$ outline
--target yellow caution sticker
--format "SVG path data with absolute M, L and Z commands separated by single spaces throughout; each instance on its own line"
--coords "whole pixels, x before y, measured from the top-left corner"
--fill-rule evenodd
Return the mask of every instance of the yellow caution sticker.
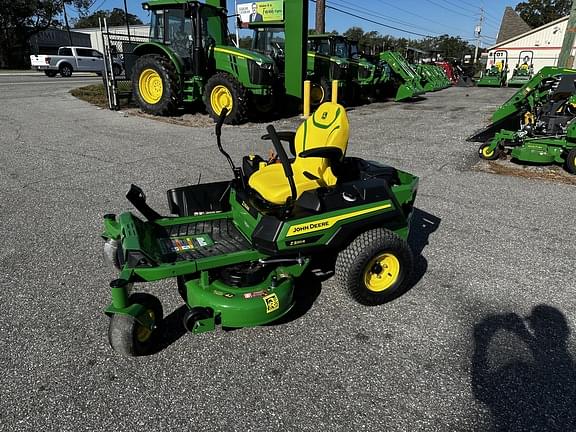
M 273 293 L 264 297 L 263 297 L 266 307 L 266 313 L 271 313 L 279 309 L 280 305 L 279 304 L 279 300 L 276 294 L 274 293 Z
M 328 229 L 330 228 L 340 221 L 348 219 L 365 214 L 372 213 L 393 207 L 390 203 L 378 206 L 369 208 L 328 218 L 308 222 L 291 226 L 288 231 L 287 237 L 304 234 L 317 231 Z

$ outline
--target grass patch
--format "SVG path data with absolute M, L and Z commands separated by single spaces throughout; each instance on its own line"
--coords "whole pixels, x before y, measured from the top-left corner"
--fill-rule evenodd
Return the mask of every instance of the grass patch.
M 94 84 L 73 89 L 69 92 L 74 96 L 82 100 L 102 108 L 107 108 L 108 104 L 105 89 L 103 84 Z M 124 81 L 118 81 L 118 87 L 120 94 L 130 94 L 131 90 L 131 83 Z M 130 97 L 127 98 L 120 96 L 119 99 L 120 106 L 130 106 Z
M 70 92 L 73 96 L 97 106 L 104 108 L 106 108 L 108 105 L 105 89 L 103 84 L 97 84 L 95 85 L 90 85 L 73 89 Z

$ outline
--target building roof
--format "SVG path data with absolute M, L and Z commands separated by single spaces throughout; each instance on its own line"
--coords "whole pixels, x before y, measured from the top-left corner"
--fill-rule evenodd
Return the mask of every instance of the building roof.
M 538 27 L 517 35 L 511 37 L 507 39 L 500 41 L 500 39 L 497 40 L 497 43 L 487 48 L 487 50 L 491 50 L 498 47 L 512 42 L 519 39 L 527 36 L 541 31 L 547 28 L 568 20 L 569 16 L 565 16 L 556 20 L 543 25 L 543 26 Z
M 529 25 L 508 5 L 505 9 L 498 34 L 496 43 L 498 44 L 521 34 L 528 32 L 533 28 Z

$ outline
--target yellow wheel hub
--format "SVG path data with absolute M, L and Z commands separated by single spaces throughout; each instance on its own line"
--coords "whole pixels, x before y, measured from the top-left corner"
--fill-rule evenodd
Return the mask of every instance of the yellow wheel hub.
M 140 324 L 137 324 L 137 327 L 135 332 L 136 334 L 136 339 L 140 342 L 144 342 L 148 341 L 152 333 L 152 330 Z M 147 313 L 149 317 L 153 322 L 155 319 L 155 314 L 152 310 L 148 310 L 146 313 Z
M 225 85 L 219 85 L 214 87 L 210 95 L 210 100 L 211 106 L 215 114 L 220 115 L 223 108 L 227 108 L 229 113 L 233 107 L 233 97 L 231 92 Z
M 311 89 L 310 94 L 311 103 L 314 105 L 320 104 L 324 99 L 325 95 L 324 93 L 324 89 L 319 85 L 313 85 Z
M 488 146 L 482 148 L 482 154 L 485 158 L 489 158 L 493 156 L 494 154 L 494 150 L 490 150 Z
M 380 292 L 389 288 L 397 282 L 400 275 L 401 265 L 400 267 L 400 262 L 394 254 L 386 252 L 379 255 L 372 259 L 365 269 L 364 274 L 364 282 L 369 291 Z
M 153 105 L 159 102 L 163 94 L 163 84 L 162 79 L 158 72 L 152 69 L 146 69 L 140 74 L 138 83 L 139 87 L 140 94 L 146 103 Z

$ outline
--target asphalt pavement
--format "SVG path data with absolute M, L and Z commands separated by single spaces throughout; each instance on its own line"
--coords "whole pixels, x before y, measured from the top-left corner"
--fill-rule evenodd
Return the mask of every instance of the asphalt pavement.
M 349 110 L 351 134 L 348 154 L 385 162 L 421 176 L 410 242 L 417 258 L 414 285 L 405 295 L 381 307 L 364 307 L 356 303 L 330 281 L 298 287 L 304 300 L 301 314 L 288 323 L 227 332 L 220 330 L 199 335 L 184 334 L 179 322 L 183 308 L 173 280 L 141 286 L 161 298 L 167 320 L 164 350 L 144 358 L 123 358 L 110 349 L 107 339 L 108 318 L 102 313 L 110 300 L 108 284 L 116 276 L 102 262 L 101 215 L 131 209 L 124 196 L 132 182 L 143 188 L 151 205 L 166 214 L 165 190 L 176 186 L 227 179 L 232 175 L 224 158 L 218 153 L 212 128 L 190 128 L 100 109 L 71 97 L 68 90 L 99 78 L 1 77 L 0 82 L 0 276 L 0 431 L 210 430 L 225 431 L 400 431 L 575 430 L 576 381 L 574 331 L 575 320 L 575 185 L 474 172 L 476 145 L 465 141 L 513 91 L 509 89 L 449 88 L 412 103 L 377 103 Z M 223 143 L 235 160 L 253 150 L 265 151 L 267 144 L 260 142 L 264 123 L 223 129 Z M 296 119 L 278 121 L 278 130 L 296 124 Z

